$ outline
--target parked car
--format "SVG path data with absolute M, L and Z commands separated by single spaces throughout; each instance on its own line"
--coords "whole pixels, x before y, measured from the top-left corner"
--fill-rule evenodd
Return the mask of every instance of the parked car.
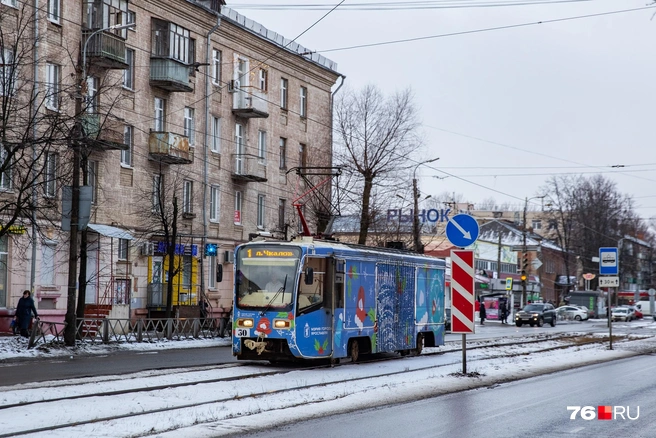
M 624 305 L 620 307 L 625 307 L 630 309 L 633 317 L 633 319 L 640 319 L 644 316 L 640 309 L 636 306 L 632 305 Z
M 450 332 L 451 330 L 451 308 L 445 308 L 445 331 Z
M 587 312 L 588 316 L 588 318 L 596 318 L 597 316 L 595 311 L 585 306 L 579 305 L 574 305 L 574 307 L 577 307 Z
M 588 319 L 589 317 L 587 309 L 579 306 L 562 306 L 555 309 L 559 317 L 562 317 L 562 319 L 570 320 L 583 321 Z
M 632 317 L 629 309 L 625 307 L 614 307 L 616 308 L 611 308 L 611 317 L 612 321 L 623 321 L 627 322 L 632 320 Z
M 522 310 L 516 313 L 515 318 L 516 327 L 520 327 L 524 324 L 528 324 L 532 326 L 536 325 L 542 327 L 545 322 L 549 322 L 553 328 L 556 325 L 557 315 L 556 311 L 553 305 L 548 303 L 535 303 L 526 305 Z

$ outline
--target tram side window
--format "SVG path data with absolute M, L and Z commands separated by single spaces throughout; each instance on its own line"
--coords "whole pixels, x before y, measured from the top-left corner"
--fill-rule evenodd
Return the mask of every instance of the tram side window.
M 325 295 L 326 263 L 326 259 L 321 259 L 309 258 L 305 266 L 313 268 L 313 283 L 310 285 L 305 284 L 305 269 L 304 269 L 300 279 L 300 284 L 298 302 L 298 307 L 299 311 L 313 307 L 318 307 L 324 300 Z

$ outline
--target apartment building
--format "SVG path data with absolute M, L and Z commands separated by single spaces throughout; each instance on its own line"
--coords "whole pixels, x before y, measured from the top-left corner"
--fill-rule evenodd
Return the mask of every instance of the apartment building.
M 158 316 L 170 298 L 179 315 L 197 311 L 199 299 L 208 298 L 214 312 L 230 308 L 234 247 L 258 234 L 290 237 L 300 224 L 291 204 L 302 187 L 293 168 L 331 165 L 332 94 L 340 76 L 334 62 L 227 8 L 223 0 L 74 0 L 42 0 L 38 2 L 1 0 L 0 17 L 19 20 L 34 15 L 33 5 L 39 5 L 36 17 L 21 38 L 32 38 L 36 52 L 21 74 L 33 66 L 46 104 L 40 111 L 72 115 L 71 130 L 82 129 L 80 193 L 89 195 L 92 204 L 85 233 L 86 258 L 79 267 L 86 270 L 86 303 L 107 306 L 114 316 Z M 69 235 L 65 217 L 63 231 L 59 221 L 41 221 L 35 240 L 29 228 L 0 242 L 0 256 L 6 260 L 0 308 L 13 309 L 23 289 L 33 288 L 41 314 L 60 320 L 66 311 Z M 49 188 L 54 207 L 62 208 L 63 187 L 71 184 L 71 147 L 59 145 L 48 165 L 62 180 L 53 178 Z M 174 264 L 168 265 L 167 252 L 174 242 Z M 166 295 L 168 282 L 174 284 L 173 296 Z M 308 222 L 313 223 L 312 211 L 307 210 Z

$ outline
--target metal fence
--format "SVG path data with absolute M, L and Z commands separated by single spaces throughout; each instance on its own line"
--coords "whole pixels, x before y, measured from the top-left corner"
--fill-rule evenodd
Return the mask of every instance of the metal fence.
M 112 318 L 86 318 L 77 320 L 76 344 L 99 344 L 153 342 L 165 340 L 182 340 L 230 336 L 231 332 L 228 318 L 163 318 L 141 319 L 136 320 Z M 64 330 L 67 323 L 36 320 L 32 327 L 28 348 L 32 348 L 40 344 L 64 344 Z

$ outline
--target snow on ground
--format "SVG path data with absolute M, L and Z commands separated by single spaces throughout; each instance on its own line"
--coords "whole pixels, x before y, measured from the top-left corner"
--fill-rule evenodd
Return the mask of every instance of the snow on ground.
M 439 355 L 342 366 L 321 370 L 280 368 L 285 374 L 256 379 L 225 381 L 107 397 L 66 401 L 67 408 L 63 411 L 61 402 L 38 404 L 38 415 L 32 416 L 21 407 L 0 409 L 0 431 L 11 434 L 20 432 L 15 420 L 29 415 L 30 427 L 47 427 L 57 424 L 79 421 L 120 413 L 124 418 L 40 433 L 31 436 L 66 437 L 111 437 L 148 436 L 164 438 L 234 436 L 256 429 L 365 408 L 414 400 L 446 393 L 487 386 L 585 365 L 656 351 L 656 324 L 652 321 L 630 323 L 631 332 L 637 329 L 641 336 L 631 335 L 614 343 L 614 350 L 608 350 L 607 343 L 583 345 L 579 347 L 538 353 L 534 350 L 563 345 L 557 341 L 467 351 L 468 375 L 462 376 L 461 353 L 459 349 Z M 129 375 L 67 380 L 0 388 L 0 405 L 93 393 L 194 381 L 276 369 L 254 365 L 247 367 L 209 367 L 205 369 L 152 371 Z M 104 354 L 119 350 L 141 350 L 226 345 L 229 339 L 162 342 L 156 344 L 102 345 L 36 351 L 22 357 L 50 357 L 62 354 Z M 0 358 L 16 357 L 18 347 L 22 341 L 15 338 L 0 338 Z M 288 392 L 264 394 L 253 399 L 246 395 L 295 385 L 326 383 L 322 386 Z M 162 412 L 144 416 L 128 416 L 142 409 L 161 408 Z M 614 324 L 614 334 L 621 335 L 629 325 Z M 190 408 L 185 405 L 201 401 L 208 403 Z M 352 380 L 347 383 L 329 384 L 341 380 Z M 486 341 L 472 341 L 471 345 L 482 344 Z M 535 332 L 527 332 L 527 340 Z M 396 370 L 402 373 L 388 375 Z

